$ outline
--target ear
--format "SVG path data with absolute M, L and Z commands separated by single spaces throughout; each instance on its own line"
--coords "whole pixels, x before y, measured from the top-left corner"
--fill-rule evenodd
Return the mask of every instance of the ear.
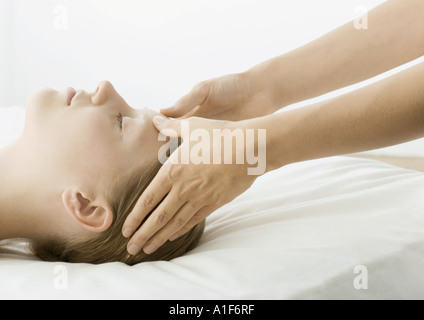
M 68 214 L 80 224 L 84 228 L 89 231 L 99 233 L 107 230 L 112 225 L 113 219 L 113 213 L 105 198 L 99 198 L 93 201 L 86 197 L 80 192 L 76 190 L 72 190 L 68 189 L 63 192 L 62 197 L 62 202 Z

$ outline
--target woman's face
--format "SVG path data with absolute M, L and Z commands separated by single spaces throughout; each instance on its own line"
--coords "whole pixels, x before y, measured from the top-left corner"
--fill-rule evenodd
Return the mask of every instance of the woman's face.
M 59 177 L 65 176 L 69 179 L 76 179 L 94 188 L 102 183 L 109 184 L 121 175 L 129 174 L 133 169 L 153 165 L 158 159 L 158 151 L 163 143 L 158 141 L 158 131 L 153 127 L 152 118 L 159 113 L 147 109 L 137 110 L 130 107 L 116 91 L 110 82 L 105 81 L 100 83 L 95 92 L 75 91 L 72 87 L 59 92 L 51 89 L 43 89 L 36 92 L 30 97 L 27 105 L 25 129 L 23 135 L 29 148 L 33 149 L 34 162 L 38 162 L 38 168 L 42 167 L 49 174 Z

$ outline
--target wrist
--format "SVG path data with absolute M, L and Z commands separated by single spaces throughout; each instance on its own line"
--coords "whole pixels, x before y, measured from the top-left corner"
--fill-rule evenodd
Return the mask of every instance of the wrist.
M 284 113 L 280 113 L 233 123 L 232 128 L 241 128 L 245 135 L 246 161 L 246 167 L 250 169 L 248 174 L 253 175 L 260 176 L 284 166 L 290 163 L 289 157 L 286 157 L 283 149 L 287 146 L 285 146 L 283 137 L 287 136 L 288 128 L 278 124 L 285 121 Z M 250 154 L 250 158 L 246 157 Z
M 267 71 L 268 67 L 262 64 L 255 67 L 240 74 L 240 77 L 247 83 L 250 90 L 252 96 L 257 98 L 260 97 L 259 100 L 263 102 L 263 108 L 267 109 L 269 110 L 268 114 L 271 114 L 277 111 L 286 106 L 283 101 L 280 97 L 276 89 L 277 83 L 272 75 Z
M 261 176 L 267 172 L 267 162 L 266 133 L 266 129 L 264 128 L 256 127 L 256 122 L 255 120 L 260 118 L 256 118 L 252 120 L 246 120 L 235 122 L 227 122 L 223 132 L 224 132 L 224 140 L 230 142 L 232 150 L 232 164 L 236 163 L 238 168 L 241 168 L 246 175 L 254 179 Z
M 266 95 L 274 109 L 275 112 L 293 103 L 298 102 L 297 94 L 298 94 L 293 86 L 293 72 L 290 71 L 292 68 L 291 64 L 294 63 L 287 60 L 291 57 L 288 55 L 284 55 L 269 60 L 257 65 L 245 72 L 246 76 L 250 79 L 250 82 Z

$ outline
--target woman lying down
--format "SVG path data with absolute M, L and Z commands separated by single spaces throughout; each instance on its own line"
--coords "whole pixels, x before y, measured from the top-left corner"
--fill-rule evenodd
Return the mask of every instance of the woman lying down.
M 0 151 L 0 240 L 13 239 L 27 239 L 31 253 L 43 260 L 95 264 L 118 261 L 131 265 L 145 261 L 169 260 L 185 253 L 195 247 L 204 230 L 205 222 L 200 223 L 184 236 L 172 242 L 168 242 L 152 255 L 142 253 L 131 257 L 127 252 L 127 241 L 121 234 L 123 223 L 141 195 L 161 167 L 157 154 L 164 142 L 158 142 L 158 133 L 152 123 L 152 118 L 158 114 L 149 110 L 135 110 L 128 105 L 109 82 L 102 82 L 94 93 L 90 93 L 69 89 L 59 92 L 49 89 L 43 89 L 36 92 L 29 99 L 26 110 L 26 118 L 24 130 L 20 138 Z

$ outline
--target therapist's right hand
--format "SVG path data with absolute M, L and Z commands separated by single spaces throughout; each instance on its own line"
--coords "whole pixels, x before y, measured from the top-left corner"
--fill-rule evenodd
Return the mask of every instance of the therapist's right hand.
M 170 108 L 161 110 L 161 113 L 167 117 L 174 118 L 184 119 L 192 117 L 200 117 L 218 120 L 239 121 L 265 116 L 274 113 L 278 108 L 274 105 L 271 91 L 263 83 L 259 78 L 249 73 L 241 73 L 239 74 L 232 74 L 214 79 L 201 82 L 194 87 L 190 92 L 179 100 Z
M 246 141 L 246 145 L 242 144 L 229 145 L 225 144 L 222 151 L 221 144 L 216 141 L 205 142 L 206 136 L 213 137 L 215 129 L 231 139 L 234 131 L 239 130 L 243 133 L 248 129 L 249 121 L 239 122 L 220 121 L 201 118 L 193 118 L 181 120 L 171 120 L 157 116 L 154 120 L 155 127 L 165 136 L 180 137 L 183 141 L 180 147 L 172 154 L 159 171 L 155 178 L 143 193 L 123 227 L 123 236 L 132 238 L 128 243 L 128 251 L 131 255 L 135 255 L 143 248 L 146 254 L 151 254 L 169 240 L 174 240 L 185 234 L 219 208 L 233 200 L 251 186 L 258 176 L 249 175 L 248 162 L 226 164 L 228 154 L 233 159 L 238 158 L 242 151 L 260 149 L 258 141 Z M 213 155 L 213 163 L 198 163 L 198 150 L 199 145 L 191 140 L 192 134 L 202 131 L 202 144 L 207 149 L 202 149 L 201 153 Z M 184 155 L 189 164 L 182 163 Z M 184 125 L 188 127 L 188 131 L 182 129 Z M 150 212 L 150 217 L 143 223 Z

